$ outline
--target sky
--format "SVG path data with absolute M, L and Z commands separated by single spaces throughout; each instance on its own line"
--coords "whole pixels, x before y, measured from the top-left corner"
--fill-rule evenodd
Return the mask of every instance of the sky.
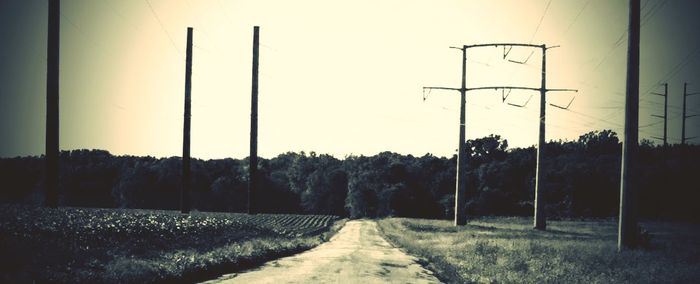
M 458 145 L 459 93 L 455 91 L 423 91 L 423 86 L 459 87 L 461 78 L 461 52 L 450 46 L 505 42 L 559 45 L 547 51 L 547 88 L 576 88 L 578 92 L 549 92 L 546 103 L 570 107 L 566 110 L 548 106 L 546 110 L 546 140 L 576 140 L 580 135 L 594 130 L 611 129 L 622 137 L 626 70 L 628 1 L 594 0 L 513 0 L 479 1 L 355 0 L 351 1 L 169 0 L 62 0 L 61 7 L 60 64 L 60 149 L 103 149 L 119 155 L 181 156 L 182 146 L 186 29 L 194 27 L 191 154 L 197 158 L 245 158 L 249 152 L 251 74 L 253 26 L 260 26 L 259 155 L 269 158 L 291 151 L 326 153 L 340 158 L 350 155 L 371 155 L 385 151 L 416 155 L 453 156 Z M 45 133 L 47 0 L 0 0 L 0 158 L 44 154 Z M 663 92 L 662 83 L 668 83 L 668 142 L 680 143 L 683 84 L 688 83 L 688 93 L 700 92 L 700 39 L 697 35 L 699 2 L 692 0 L 642 0 L 639 136 L 645 140 L 663 136 L 663 120 L 651 115 L 662 115 L 664 98 L 651 92 Z M 510 147 L 526 147 L 537 144 L 539 92 L 513 90 L 503 102 L 500 90 L 467 92 L 466 136 L 469 140 L 495 134 L 507 139 Z M 508 85 L 540 88 L 541 51 L 514 47 L 504 60 L 503 47 L 467 49 L 467 87 Z M 686 137 L 700 136 L 700 117 L 687 118 Z M 687 97 L 687 115 L 700 114 L 700 95 Z M 527 61 L 520 65 L 507 60 Z M 700 143 L 700 137 L 688 143 Z

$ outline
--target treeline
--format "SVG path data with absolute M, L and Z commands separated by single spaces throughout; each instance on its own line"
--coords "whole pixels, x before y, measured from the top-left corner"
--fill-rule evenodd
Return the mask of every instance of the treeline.
M 341 160 L 331 156 L 302 153 L 284 153 L 272 159 L 261 159 L 259 166 L 259 198 L 254 206 L 261 212 L 329 214 L 354 217 L 398 216 L 432 218 L 452 218 L 454 209 L 455 169 L 456 157 L 444 158 L 427 155 L 420 157 L 385 152 L 372 156 L 351 156 Z M 102 150 L 61 151 L 60 188 L 61 206 L 178 209 L 181 178 L 181 161 L 179 157 L 162 158 L 127 156 L 114 156 Z M 547 143 L 544 163 L 546 212 L 550 218 L 615 217 L 618 210 L 621 144 L 615 133 L 607 130 L 587 133 L 576 141 Z M 496 135 L 467 141 L 468 160 L 467 175 L 467 213 L 474 215 L 532 215 L 536 153 L 535 147 L 508 149 L 507 141 Z M 699 173 L 700 147 L 692 145 L 654 146 L 645 141 L 640 147 L 639 176 L 639 212 L 645 218 L 696 221 L 700 218 L 700 206 L 695 206 L 700 191 L 693 175 Z M 205 161 L 194 159 L 192 163 L 193 207 L 201 211 L 245 212 L 247 208 L 247 160 L 227 159 Z M 44 167 L 43 157 L 0 158 L 1 202 L 42 204 Z

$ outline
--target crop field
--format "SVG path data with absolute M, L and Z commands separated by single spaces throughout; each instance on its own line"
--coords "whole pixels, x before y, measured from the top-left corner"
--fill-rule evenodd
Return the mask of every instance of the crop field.
M 484 217 L 469 221 L 467 226 L 454 227 L 451 221 L 395 218 L 382 219 L 378 222 L 380 229 L 391 242 L 426 260 L 428 267 L 434 271 L 447 283 L 697 283 L 700 278 L 700 224 L 682 223 L 645 222 L 640 225 L 650 233 L 650 246 L 643 249 L 625 251 L 621 253 L 616 252 L 617 223 L 611 220 L 583 221 L 549 221 L 547 231 L 532 230 L 531 218 L 509 217 Z
M 211 278 L 223 273 L 231 272 L 257 265 L 267 260 L 296 253 L 318 245 L 331 235 L 342 223 L 337 216 L 313 215 L 255 214 L 194 212 L 188 215 L 176 211 L 123 209 L 63 208 L 55 209 L 0 204 L 0 283 L 30 282 L 59 282 L 82 283 L 108 282 L 133 283 L 156 282 L 189 282 Z

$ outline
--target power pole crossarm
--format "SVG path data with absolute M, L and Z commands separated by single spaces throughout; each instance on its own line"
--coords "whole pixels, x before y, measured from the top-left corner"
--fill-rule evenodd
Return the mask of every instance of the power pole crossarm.
M 542 90 L 541 88 L 527 87 L 511 86 L 487 86 L 483 87 L 467 88 L 466 91 L 488 90 L 497 90 L 501 89 L 514 90 L 523 90 L 538 91 L 538 92 Z M 578 90 L 576 89 L 545 89 L 546 92 L 578 92 Z
M 490 43 L 486 44 L 480 44 L 468 45 L 464 45 L 463 48 L 467 48 L 488 47 L 498 47 L 502 46 L 507 47 L 525 47 L 540 48 L 544 48 L 544 45 L 529 44 L 519 43 Z M 559 46 L 555 46 L 553 47 L 557 47 Z
M 462 89 L 458 88 L 440 87 L 423 87 L 424 90 L 446 90 L 459 91 Z

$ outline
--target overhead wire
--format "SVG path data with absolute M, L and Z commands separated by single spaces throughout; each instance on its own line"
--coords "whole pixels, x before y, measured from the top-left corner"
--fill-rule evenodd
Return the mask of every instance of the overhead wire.
M 552 2 L 552 0 L 549 0 L 547 3 L 543 13 L 540 18 L 536 28 L 531 37 L 528 43 L 531 44 L 540 28 L 543 21 Z
M 583 12 L 588 6 L 592 0 L 587 0 L 576 15 L 573 20 L 564 31 L 562 34 L 562 37 L 567 34 L 570 29 L 572 28 L 579 18 Z
M 172 45 L 172 46 L 180 55 L 183 59 L 184 61 L 184 55 L 180 49 L 176 46 L 175 42 L 170 34 L 166 28 L 151 4 L 148 0 L 144 0 L 148 6 L 152 14 L 159 24 L 162 30 L 167 36 L 167 37 Z

